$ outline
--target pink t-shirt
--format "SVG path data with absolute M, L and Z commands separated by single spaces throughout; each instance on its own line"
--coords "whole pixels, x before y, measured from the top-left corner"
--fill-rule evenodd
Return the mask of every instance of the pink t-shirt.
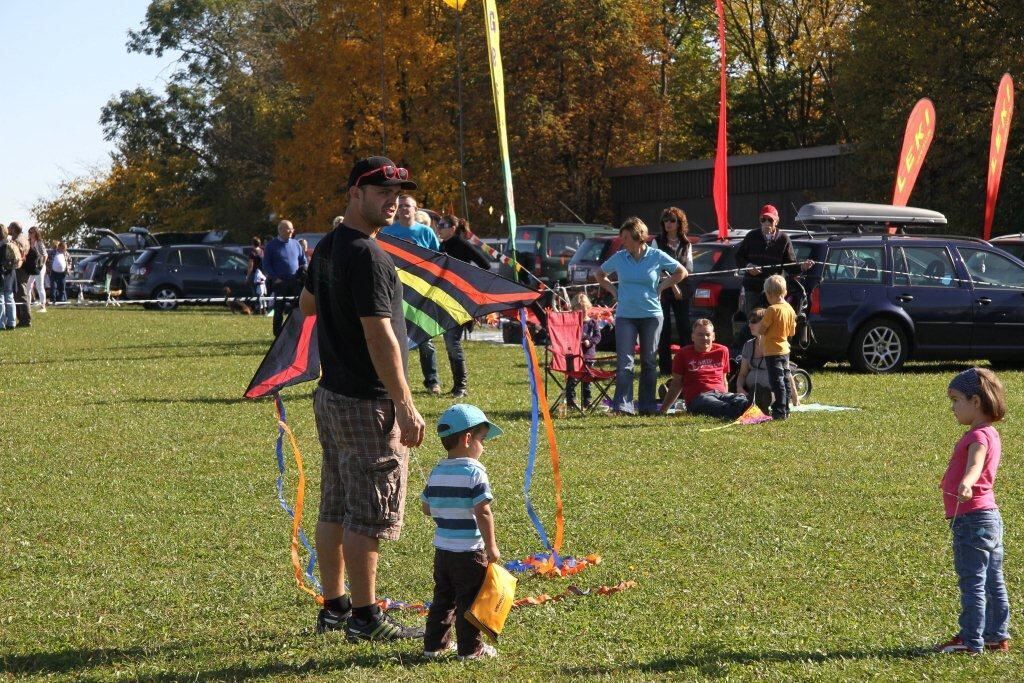
M 986 424 L 968 430 L 955 445 L 952 456 L 941 482 L 946 517 L 950 518 L 978 510 L 997 509 L 993 487 L 1001 454 L 1001 440 L 998 432 L 992 425 Z M 969 446 L 975 443 L 981 443 L 987 447 L 984 465 L 980 476 L 972 488 L 972 498 L 968 501 L 957 504 L 957 490 L 966 470 Z

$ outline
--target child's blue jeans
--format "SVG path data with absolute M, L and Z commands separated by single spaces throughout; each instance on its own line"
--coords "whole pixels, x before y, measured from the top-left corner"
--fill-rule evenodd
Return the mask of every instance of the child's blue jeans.
M 1008 596 L 1002 569 L 1004 552 L 1003 543 L 1003 523 L 998 509 L 976 511 L 955 517 L 952 524 L 954 564 L 958 576 L 961 596 L 960 637 L 969 648 L 981 652 L 985 642 L 996 642 L 1008 638 L 1009 614 Z
M 773 394 L 773 402 L 771 406 L 771 418 L 776 419 L 786 419 L 789 414 L 789 384 L 788 380 L 789 368 L 789 354 L 774 356 L 765 356 L 764 359 L 767 366 L 769 383 Z

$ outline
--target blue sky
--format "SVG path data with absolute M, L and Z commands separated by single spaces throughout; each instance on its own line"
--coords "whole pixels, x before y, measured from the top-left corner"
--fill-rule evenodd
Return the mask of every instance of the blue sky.
M 30 207 L 40 197 L 50 196 L 60 180 L 87 173 L 91 167 L 106 167 L 111 145 L 104 141 L 98 120 L 101 107 L 120 91 L 141 86 L 161 91 L 173 68 L 173 57 L 156 58 L 126 52 L 127 31 L 140 25 L 150 0 L 0 0 L 0 26 L 4 27 L 0 45 L 0 83 L 3 91 L 0 112 L 0 222 L 33 223 Z

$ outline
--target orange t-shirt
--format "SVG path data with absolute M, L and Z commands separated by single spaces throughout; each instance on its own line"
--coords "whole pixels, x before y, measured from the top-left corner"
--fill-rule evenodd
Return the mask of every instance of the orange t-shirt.
M 796 313 L 789 303 L 783 301 L 769 307 L 761 323 L 761 332 L 764 339 L 764 356 L 775 356 L 786 355 L 790 353 L 790 345 L 788 339 L 796 333 Z

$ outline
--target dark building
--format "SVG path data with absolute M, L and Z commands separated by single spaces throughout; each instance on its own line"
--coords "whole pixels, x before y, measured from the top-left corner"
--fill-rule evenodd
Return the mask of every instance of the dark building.
M 773 204 L 779 209 L 782 227 L 792 226 L 794 216 L 801 205 L 808 202 L 852 199 L 838 194 L 844 168 L 852 148 L 848 146 L 834 145 L 728 157 L 729 222 L 730 228 L 750 228 L 756 226 L 758 209 L 765 204 Z M 686 212 L 693 232 L 714 231 L 717 227 L 712 195 L 713 159 L 610 169 L 606 173 L 611 179 L 611 194 L 617 225 L 628 216 L 639 215 L 655 233 L 659 230 L 658 220 L 664 207 L 677 206 Z

